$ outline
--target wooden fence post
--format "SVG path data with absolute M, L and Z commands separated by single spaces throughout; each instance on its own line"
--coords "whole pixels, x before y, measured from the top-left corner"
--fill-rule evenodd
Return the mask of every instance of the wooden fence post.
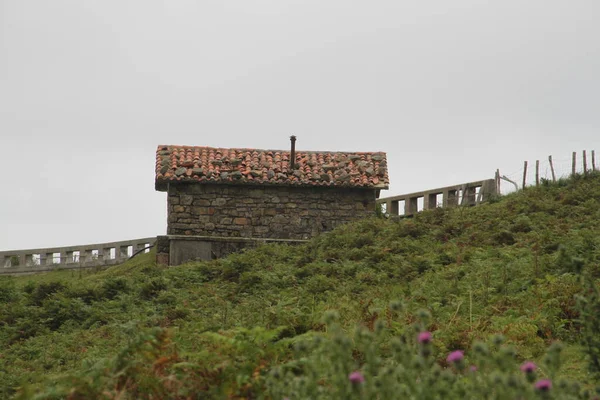
M 576 152 L 573 152 L 572 155 L 572 175 L 575 175 L 576 171 Z
M 584 174 L 587 174 L 587 165 L 586 150 L 583 150 L 583 168 Z
M 523 180 L 522 187 L 524 190 L 526 183 L 527 166 L 527 161 L 524 161 L 524 165 Z
M 539 160 L 536 160 L 536 173 L 535 171 L 536 186 L 539 186 L 540 181 L 539 180 Z
M 594 171 L 596 170 L 595 163 L 595 152 L 593 149 L 591 152 L 592 169 Z
M 556 181 L 555 173 L 552 160 L 552 156 L 550 155 L 548 158 L 551 170 L 553 182 L 557 182 Z

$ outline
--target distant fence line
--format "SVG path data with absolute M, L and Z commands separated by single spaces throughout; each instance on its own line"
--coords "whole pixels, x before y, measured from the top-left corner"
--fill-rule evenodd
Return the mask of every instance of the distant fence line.
M 48 271 L 58 269 L 71 269 L 113 265 L 124 262 L 137 252 L 146 251 L 156 243 L 156 237 L 143 238 L 123 241 L 81 245 L 45 248 L 5 251 L 0 251 L 0 274 L 17 274 Z
M 381 205 L 384 212 L 391 215 L 409 216 L 424 210 L 434 209 L 440 207 L 446 207 L 462 205 L 475 205 L 488 200 L 492 196 L 499 192 L 499 178 L 497 175 L 496 178 L 460 184 L 418 192 L 377 199 L 377 204 Z
M 578 173 L 585 174 L 600 170 L 596 157 L 595 150 L 588 151 L 584 150 L 579 154 L 573 151 L 569 158 L 554 158 L 550 154 L 547 159 L 537 160 L 534 162 L 524 161 L 521 168 L 509 173 L 504 173 L 500 176 L 502 180 L 508 181 L 514 186 L 515 190 L 523 189 L 529 186 L 538 186 L 543 181 L 555 181 L 562 178 L 567 178 Z M 501 174 L 498 170 L 496 174 Z
M 545 160 L 536 160 L 535 166 L 529 166 L 528 174 L 528 161 L 524 162 L 522 169 L 506 174 L 501 175 L 500 170 L 496 171 L 495 178 L 423 191 L 377 199 L 377 204 L 381 206 L 384 213 L 391 215 L 410 216 L 424 210 L 461 205 L 475 205 L 486 201 L 492 196 L 510 192 L 514 185 L 514 190 L 524 189 L 528 186 L 538 186 L 543 180 L 552 181 L 562 178 L 567 178 L 579 173 L 586 174 L 600 169 L 597 164 L 596 155 L 594 150 L 589 151 L 583 150 L 579 158 L 577 152 L 572 152 L 571 157 L 563 159 L 553 159 L 552 155 Z M 500 190 L 500 180 L 510 182 L 512 186 L 508 185 L 508 190 Z

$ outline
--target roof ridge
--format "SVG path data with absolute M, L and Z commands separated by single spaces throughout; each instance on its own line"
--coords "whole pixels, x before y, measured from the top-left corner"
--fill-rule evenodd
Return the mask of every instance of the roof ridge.
M 222 147 L 204 146 L 182 145 L 160 145 L 156 147 L 160 150 L 164 150 L 170 148 L 175 148 L 194 149 L 199 148 L 203 149 L 226 150 L 245 150 L 249 151 L 270 152 L 290 152 L 290 149 L 266 149 L 246 147 Z M 387 153 L 384 151 L 343 151 L 313 150 L 304 150 L 296 148 L 296 152 L 314 153 L 349 154 L 360 154 Z

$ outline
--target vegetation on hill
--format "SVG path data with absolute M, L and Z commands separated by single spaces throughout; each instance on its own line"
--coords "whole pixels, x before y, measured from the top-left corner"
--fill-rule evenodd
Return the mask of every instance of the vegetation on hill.
M 600 371 L 600 301 L 596 282 L 600 276 L 600 175 L 592 174 L 524 190 L 476 207 L 431 210 L 409 219 L 372 218 L 340 227 L 301 246 L 269 245 L 211 262 L 196 262 L 173 268 L 156 267 L 153 252 L 139 256 L 125 264 L 98 272 L 59 271 L 42 275 L 0 278 L 0 398 L 46 399 L 225 398 L 399 398 L 517 398 L 593 398 Z

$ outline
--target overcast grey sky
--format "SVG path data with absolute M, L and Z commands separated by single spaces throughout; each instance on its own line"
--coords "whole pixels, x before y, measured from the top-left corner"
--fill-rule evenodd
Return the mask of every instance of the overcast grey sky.
M 325 1 L 258 0 L 180 1 L 0 0 L 0 250 L 114 241 L 166 233 L 166 193 L 154 192 L 154 154 L 157 144 L 173 144 L 288 149 L 290 134 L 297 134 L 299 150 L 387 151 L 391 188 L 384 196 L 492 177 L 496 169 L 517 175 L 524 161 L 547 158 L 568 159 L 572 151 L 600 148 L 600 2 L 579 0 Z

